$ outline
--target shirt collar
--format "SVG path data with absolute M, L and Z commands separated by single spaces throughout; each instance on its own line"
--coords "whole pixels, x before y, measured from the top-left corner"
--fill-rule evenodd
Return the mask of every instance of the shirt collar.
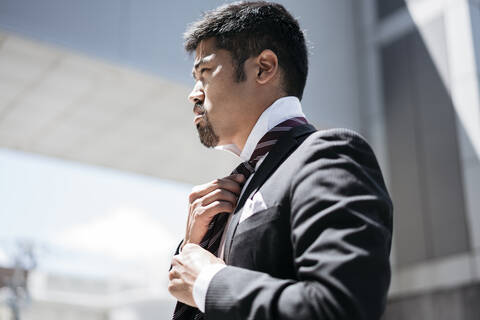
M 286 96 L 278 99 L 261 114 L 252 130 L 251 130 L 244 147 L 241 151 L 237 146 L 233 144 L 218 146 L 214 149 L 229 151 L 240 157 L 242 161 L 248 161 L 253 153 L 257 144 L 264 135 L 274 127 L 284 121 L 296 117 L 305 117 L 299 99 L 293 96 Z

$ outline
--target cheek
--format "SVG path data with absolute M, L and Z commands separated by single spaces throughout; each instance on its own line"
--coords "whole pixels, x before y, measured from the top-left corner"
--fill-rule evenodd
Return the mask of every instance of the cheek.
M 215 102 L 214 95 L 212 94 L 207 90 L 205 90 L 205 98 L 203 106 L 207 113 L 210 114 L 214 111 L 215 107 L 214 109 Z
M 211 113 L 217 113 L 223 110 L 227 107 L 226 102 L 228 99 L 228 91 L 221 86 L 209 86 L 205 88 L 205 99 L 204 106 L 207 112 Z
M 223 67 L 222 65 L 218 65 L 212 73 L 212 74 L 213 77 L 217 77 L 221 71 L 222 71 Z

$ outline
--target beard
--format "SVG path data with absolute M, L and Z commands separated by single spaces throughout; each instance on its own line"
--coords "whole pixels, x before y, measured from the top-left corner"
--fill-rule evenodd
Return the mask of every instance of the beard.
M 204 123 L 203 125 L 201 120 L 197 125 L 197 130 L 199 135 L 200 141 L 203 145 L 209 148 L 212 148 L 218 145 L 219 141 L 219 138 L 217 134 L 216 134 L 210 121 L 209 121 L 207 113 L 205 112 L 203 116 Z

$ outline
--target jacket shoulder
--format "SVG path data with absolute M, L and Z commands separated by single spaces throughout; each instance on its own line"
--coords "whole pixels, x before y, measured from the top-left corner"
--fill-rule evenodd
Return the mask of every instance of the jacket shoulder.
M 341 142 L 357 142 L 364 143 L 368 144 L 363 136 L 357 132 L 353 130 L 345 128 L 334 128 L 328 129 L 319 130 L 313 133 L 310 138 L 310 142 L 317 140 L 332 141 L 332 142 L 336 141 Z
M 343 128 L 335 128 L 331 129 L 319 130 L 313 133 L 302 142 L 296 151 L 307 156 L 318 151 L 323 151 L 321 150 L 330 151 L 334 150 L 336 151 L 349 153 L 349 150 L 364 151 L 361 153 L 366 153 L 374 156 L 374 153 L 371 147 L 365 138 L 360 134 L 354 130 Z

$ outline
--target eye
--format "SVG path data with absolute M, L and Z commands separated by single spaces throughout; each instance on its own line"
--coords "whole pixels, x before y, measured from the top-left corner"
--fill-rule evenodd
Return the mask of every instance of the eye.
M 202 74 L 206 71 L 209 71 L 211 69 L 209 68 L 201 68 L 200 70 L 200 74 Z

